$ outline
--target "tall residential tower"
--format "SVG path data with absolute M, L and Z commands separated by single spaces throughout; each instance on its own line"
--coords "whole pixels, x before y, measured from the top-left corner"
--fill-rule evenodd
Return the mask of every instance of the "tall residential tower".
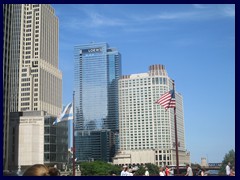
M 116 146 L 116 140 L 118 136 L 118 80 L 121 75 L 121 56 L 117 49 L 109 47 L 107 43 L 92 43 L 75 46 L 74 54 L 75 64 L 74 79 L 75 101 L 75 132 L 76 156 L 80 161 L 97 160 L 111 161 L 111 157 L 114 157 Z

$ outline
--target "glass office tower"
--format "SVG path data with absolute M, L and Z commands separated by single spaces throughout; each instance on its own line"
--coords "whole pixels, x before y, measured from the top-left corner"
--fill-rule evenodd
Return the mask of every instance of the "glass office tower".
M 109 47 L 107 43 L 89 43 L 91 44 L 86 44 L 75 46 L 74 53 L 75 67 L 74 76 L 75 104 L 75 133 L 76 157 L 81 161 L 97 160 L 110 161 L 114 155 L 116 150 L 116 139 L 118 132 L 118 80 L 121 75 L 121 56 L 117 49 Z

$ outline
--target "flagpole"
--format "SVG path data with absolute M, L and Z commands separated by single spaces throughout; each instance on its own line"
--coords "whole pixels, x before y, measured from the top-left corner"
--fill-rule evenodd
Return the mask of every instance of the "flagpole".
M 73 91 L 73 121 L 72 119 L 73 123 L 73 130 L 72 128 L 73 134 L 73 160 L 72 158 L 73 162 L 73 176 L 75 176 L 75 135 L 74 130 L 75 132 L 74 121 L 75 117 L 74 116 L 74 108 L 75 104 L 74 106 L 75 95 L 75 91 Z
M 175 141 L 176 155 L 176 159 L 177 173 L 179 176 L 179 163 L 178 148 L 178 143 L 177 128 L 176 113 L 176 106 L 175 104 L 174 111 L 174 119 L 175 133 Z M 173 90 L 175 94 L 175 87 L 174 80 L 172 80 Z

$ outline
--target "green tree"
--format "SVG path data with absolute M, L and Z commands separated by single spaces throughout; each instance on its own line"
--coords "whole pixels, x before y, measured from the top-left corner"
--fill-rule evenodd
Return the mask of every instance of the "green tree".
M 148 169 L 150 175 L 159 175 L 159 167 L 157 165 L 148 163 L 148 164 L 145 165 Z
M 224 158 L 222 162 L 222 164 L 219 171 L 219 175 L 225 175 L 226 173 L 226 167 L 229 161 L 231 164 L 231 168 L 235 168 L 235 152 L 233 149 L 231 150 L 226 154 L 225 154 Z
M 142 165 L 137 168 L 139 168 L 135 173 L 135 175 L 140 176 L 145 175 L 145 169 L 147 166 L 149 173 L 149 175 L 159 175 L 159 170 L 158 166 L 154 164 L 148 163 L 149 164 Z
M 141 176 L 145 174 L 145 170 L 144 166 L 140 165 L 142 166 L 138 166 L 138 169 L 135 173 L 136 176 Z
M 99 161 L 95 161 L 93 162 L 84 162 L 80 163 L 81 174 L 84 176 L 108 176 L 114 174 L 119 175 L 121 171 L 121 167 L 110 164 L 105 162 Z

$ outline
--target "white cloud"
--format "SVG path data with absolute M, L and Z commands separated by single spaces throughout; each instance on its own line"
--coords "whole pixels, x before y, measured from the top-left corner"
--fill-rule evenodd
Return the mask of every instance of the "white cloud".
M 96 28 L 113 27 L 120 26 L 124 26 L 126 25 L 124 21 L 123 20 L 112 17 L 107 17 L 96 12 L 88 12 L 87 16 L 81 17 L 82 18 L 76 17 L 70 17 L 62 23 L 62 24 L 64 28 L 69 28 L 77 30 L 82 29 Z
M 225 16 L 234 17 L 235 17 L 235 5 L 227 5 L 223 8 L 223 12 Z
M 200 13 L 193 11 L 189 12 L 163 12 L 156 14 L 146 16 L 140 15 L 134 15 L 130 18 L 133 18 L 134 21 L 139 22 L 148 21 L 165 20 L 181 20 L 192 19 L 197 17 L 200 16 Z
M 113 28 L 115 27 L 126 32 L 139 32 L 143 31 L 152 30 L 142 24 L 151 23 L 156 23 L 168 21 L 173 20 L 177 21 L 208 20 L 218 18 L 225 16 L 231 17 L 235 16 L 235 10 L 233 5 L 212 5 L 194 4 L 195 9 L 183 11 L 172 11 L 174 10 L 166 11 L 162 11 L 154 12 L 148 11 L 148 13 L 138 13 L 130 11 L 122 12 L 117 6 L 103 5 L 105 6 L 93 5 L 75 5 L 72 12 L 80 12 L 73 15 L 70 13 L 66 16 L 63 22 L 61 22 L 61 26 L 65 29 L 72 29 L 78 31 L 83 31 L 93 33 L 93 31 L 98 32 L 95 36 L 97 35 L 100 37 L 107 35 L 99 30 L 106 28 Z
M 194 7 L 198 9 L 203 9 L 208 8 L 206 5 L 200 4 L 193 4 Z
M 88 15 L 89 21 L 88 26 L 91 27 L 109 26 L 122 26 L 126 24 L 120 19 L 108 17 L 106 17 L 96 12 L 89 12 Z

